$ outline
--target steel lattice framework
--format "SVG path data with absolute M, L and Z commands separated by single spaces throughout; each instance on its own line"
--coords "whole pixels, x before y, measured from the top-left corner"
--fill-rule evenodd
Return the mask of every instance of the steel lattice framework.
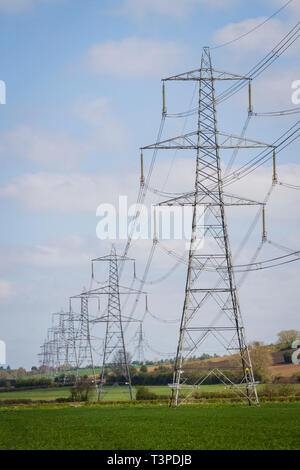
M 199 368 L 191 385 L 184 377 L 184 370 L 193 368 L 193 364 L 187 360 L 197 352 L 204 343 L 216 341 L 224 347 L 228 354 L 239 355 L 242 379 L 240 384 L 234 384 L 221 370 L 211 370 L 208 375 L 215 374 L 224 383 L 234 388 L 241 397 L 245 397 L 249 404 L 258 404 L 258 400 L 252 366 L 246 338 L 232 263 L 232 258 L 225 212 L 225 207 L 232 205 L 252 205 L 261 203 L 247 199 L 223 193 L 220 151 L 227 149 L 272 147 L 266 144 L 254 140 L 225 133 L 218 130 L 215 91 L 215 80 L 249 80 L 249 110 L 251 113 L 251 83 L 249 78 L 213 70 L 209 48 L 203 49 L 200 69 L 174 76 L 163 80 L 164 85 L 167 80 L 193 80 L 199 82 L 198 123 L 197 131 L 150 145 L 142 149 L 187 149 L 196 150 L 195 186 L 194 191 L 160 203 L 160 205 L 180 205 L 189 204 L 193 206 L 192 230 L 183 311 L 181 321 L 172 388 L 171 405 L 176 407 L 179 403 L 179 390 L 186 388 L 192 390 L 203 382 L 207 376 L 200 373 Z M 200 244 L 205 236 L 205 245 Z M 214 269 L 205 270 L 208 266 Z M 164 103 L 163 112 L 166 112 Z
M 96 383 L 96 377 L 94 363 L 92 347 L 90 327 L 89 309 L 88 300 L 88 296 L 84 294 L 81 297 L 81 306 L 79 319 L 79 325 L 77 335 L 75 335 L 75 347 L 77 359 L 77 380 L 79 376 L 79 371 L 80 367 L 82 367 L 84 363 L 88 362 L 92 369 L 95 385 Z
M 113 355 L 119 355 L 119 363 L 123 374 L 129 387 L 129 392 L 131 400 L 133 399 L 133 395 L 128 360 L 128 356 L 125 345 L 123 326 L 121 312 L 119 282 L 118 263 L 115 249 L 113 246 L 109 260 L 109 283 L 108 306 L 108 310 L 106 320 L 106 328 L 101 379 L 99 391 L 99 399 L 100 401 L 103 388 L 105 369 Z M 101 321 L 105 321 L 103 317 Z
M 52 321 L 53 326 L 47 330 L 47 338 L 41 347 L 40 360 L 40 364 L 48 369 L 48 371 L 54 375 L 59 372 L 69 372 L 79 368 L 78 361 L 78 352 L 76 348 L 78 332 L 76 332 L 75 323 L 75 318 L 71 309 L 68 313 L 63 311 L 53 314 Z
M 105 374 L 108 369 L 116 363 L 121 374 L 125 379 L 126 386 L 128 384 L 130 398 L 133 399 L 128 353 L 125 345 L 124 328 L 124 324 L 130 322 L 138 322 L 134 318 L 123 316 L 121 310 L 120 295 L 125 294 L 125 295 L 132 294 L 137 295 L 143 292 L 123 286 L 119 285 L 119 266 L 121 262 L 135 260 L 117 255 L 114 245 L 109 255 L 92 260 L 92 263 L 100 261 L 109 263 L 109 268 L 108 283 L 99 288 L 91 290 L 74 297 L 78 297 L 88 299 L 99 298 L 104 295 L 107 296 L 107 310 L 100 316 L 90 321 L 94 324 L 103 323 L 106 325 L 103 353 L 102 368 L 99 389 L 99 401 L 101 401 L 103 393 L 103 386 L 105 382 Z
M 135 349 L 134 356 L 136 356 L 138 363 L 142 365 L 145 363 L 144 343 L 143 322 L 142 324 L 142 320 L 139 325 L 139 327 L 133 339 L 137 344 L 136 348 Z

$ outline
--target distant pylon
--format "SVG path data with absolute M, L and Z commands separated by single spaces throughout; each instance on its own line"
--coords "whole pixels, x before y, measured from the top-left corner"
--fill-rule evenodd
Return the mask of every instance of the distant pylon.
M 137 356 L 138 361 L 140 364 L 144 364 L 145 360 L 144 347 L 144 343 L 143 326 L 142 322 L 140 322 L 138 336 Z
M 92 323 L 106 323 L 103 351 L 102 367 L 98 397 L 101 401 L 103 393 L 103 388 L 105 381 L 105 372 L 115 364 L 117 363 L 118 369 L 125 379 L 125 384 L 128 385 L 130 399 L 133 399 L 133 394 L 131 380 L 129 358 L 125 343 L 124 329 L 123 324 L 130 322 L 138 322 L 133 318 L 124 316 L 121 311 L 120 295 L 125 294 L 125 295 L 132 294 L 136 295 L 141 293 L 140 291 L 119 285 L 119 263 L 126 261 L 133 261 L 135 260 L 117 255 L 114 245 L 109 255 L 92 260 L 92 272 L 94 272 L 93 263 L 100 261 L 109 263 L 109 270 L 108 283 L 101 287 L 81 294 L 77 297 L 85 297 L 89 299 L 96 298 L 100 298 L 99 296 L 107 296 L 107 309 L 101 316 L 94 319 Z
M 129 387 L 129 392 L 131 400 L 133 399 L 133 395 L 130 372 L 128 361 L 128 356 L 125 345 L 123 326 L 121 312 L 119 284 L 118 262 L 114 245 L 111 250 L 111 253 L 109 261 L 109 283 L 108 306 L 108 311 L 107 316 L 102 368 L 101 380 L 99 390 L 99 399 L 100 401 L 103 389 L 105 369 L 113 355 L 119 355 L 119 365 Z
M 75 347 L 76 343 L 75 339 L 76 335 L 74 329 L 74 320 L 72 312 L 67 312 L 61 311 L 52 315 L 52 327 L 48 329 L 47 339 L 41 347 L 42 351 L 39 355 L 40 359 L 41 365 L 48 368 L 51 373 L 55 374 L 59 372 L 69 372 L 77 367 L 76 351 Z
M 232 258 L 225 212 L 225 207 L 231 205 L 253 205 L 262 203 L 224 193 L 223 188 L 220 157 L 220 150 L 227 149 L 272 147 L 264 143 L 218 131 L 216 107 L 215 82 L 222 80 L 250 80 L 249 78 L 214 70 L 212 66 L 209 48 L 203 49 L 200 69 L 167 78 L 163 82 L 177 80 L 199 82 L 198 120 L 197 131 L 150 145 L 142 149 L 196 149 L 195 190 L 164 202 L 159 205 L 191 205 L 193 209 L 192 231 L 190 244 L 184 302 L 174 372 L 170 405 L 176 407 L 179 403 L 179 390 L 185 388 L 191 391 L 205 380 L 207 375 L 214 374 L 221 378 L 222 382 L 233 387 L 241 397 L 245 397 L 249 404 L 258 404 L 256 386 L 239 303 L 235 277 L 232 265 Z M 235 384 L 221 371 L 212 369 L 208 374 L 202 373 L 187 360 L 202 348 L 202 353 L 208 351 L 203 348 L 203 344 L 211 350 L 214 346 L 214 340 L 223 346 L 227 354 L 237 353 L 240 358 L 242 377 L 241 383 Z M 193 379 L 184 377 L 184 371 L 191 369 L 196 370 Z M 203 247 L 200 241 L 205 237 Z
M 41 347 L 41 352 L 37 355 L 39 356 L 39 360 L 40 366 L 47 368 L 49 371 L 50 369 L 50 348 L 49 341 L 47 340 L 45 340 Z
M 79 371 L 80 367 L 82 367 L 84 363 L 88 366 L 91 367 L 94 379 L 94 383 L 97 389 L 97 383 L 93 355 L 91 339 L 90 327 L 90 323 L 88 303 L 88 296 L 84 294 L 81 297 L 81 305 L 79 321 L 79 328 L 77 340 L 78 344 L 76 358 L 77 356 L 77 370 L 76 379 L 79 380 Z

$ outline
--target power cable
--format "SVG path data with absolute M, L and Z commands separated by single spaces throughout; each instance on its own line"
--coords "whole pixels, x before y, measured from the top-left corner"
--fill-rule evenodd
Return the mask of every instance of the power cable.
M 262 22 L 251 29 L 245 33 L 239 36 L 232 40 L 226 42 L 220 45 L 212 47 L 211 49 L 213 50 L 222 48 L 236 42 L 252 33 L 260 28 L 277 15 L 283 10 L 290 4 L 295 0 L 290 0 Z

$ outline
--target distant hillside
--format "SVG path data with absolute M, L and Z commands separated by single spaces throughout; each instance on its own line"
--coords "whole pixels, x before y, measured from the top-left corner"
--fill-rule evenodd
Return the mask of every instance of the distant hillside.
M 285 363 L 284 358 L 284 353 L 288 350 L 277 351 L 276 346 L 272 345 L 267 345 L 263 347 L 270 356 L 270 362 L 268 368 L 271 375 L 274 376 L 280 375 L 283 377 L 290 377 L 294 374 L 300 371 L 300 365 L 289 364 Z M 198 360 L 186 362 L 186 368 L 193 367 L 205 370 L 213 367 L 218 368 L 224 368 L 222 369 L 230 368 L 235 366 L 239 360 L 239 356 L 236 354 L 234 355 L 227 355 L 209 359 L 203 360 Z M 148 371 L 152 372 L 157 369 L 157 365 L 153 365 L 155 366 L 148 367 Z M 164 367 L 171 369 L 173 368 L 173 364 L 164 364 Z
M 272 358 L 272 363 L 269 368 L 271 374 L 274 375 L 280 375 L 283 377 L 290 377 L 294 374 L 298 372 L 300 372 L 300 365 L 290 364 L 284 363 L 284 358 L 283 354 L 288 350 L 284 350 L 282 351 L 278 351 L 271 354 Z

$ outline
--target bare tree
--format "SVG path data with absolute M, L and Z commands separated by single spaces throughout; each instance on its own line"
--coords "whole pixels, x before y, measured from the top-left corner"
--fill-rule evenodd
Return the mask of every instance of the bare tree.
M 115 352 L 111 365 L 112 372 L 117 376 L 128 375 L 126 374 L 126 370 L 127 364 L 131 371 L 132 356 L 128 351 L 126 354 L 126 358 L 123 351 L 123 350 L 120 349 Z
M 278 338 L 278 343 L 281 344 L 291 345 L 293 341 L 297 340 L 295 339 L 300 339 L 300 332 L 296 330 L 284 330 L 282 331 L 281 331 L 277 334 Z
M 265 376 L 269 376 L 269 371 L 268 367 L 272 364 L 271 363 L 272 358 L 267 346 L 265 346 L 263 342 L 255 341 L 249 345 L 249 349 L 253 368 L 254 372 L 257 372 Z

